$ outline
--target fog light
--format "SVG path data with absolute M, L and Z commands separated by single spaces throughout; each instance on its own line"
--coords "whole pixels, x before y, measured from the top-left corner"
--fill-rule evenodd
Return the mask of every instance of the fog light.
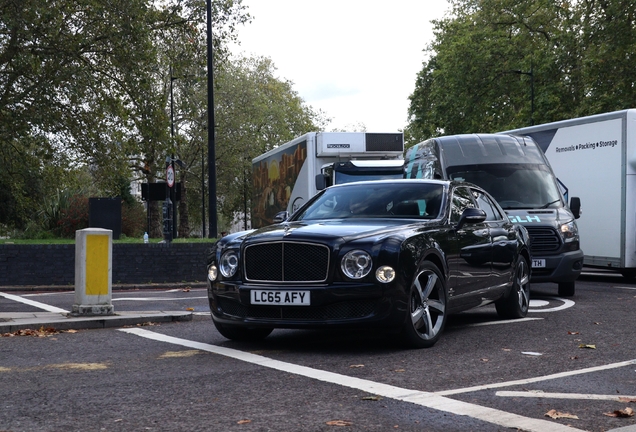
M 213 264 L 208 267 L 208 278 L 210 281 L 214 281 L 217 279 L 218 275 L 218 271 L 217 267 Z
M 382 266 L 377 269 L 376 274 L 376 278 L 379 282 L 384 283 L 388 283 L 394 280 L 396 275 L 395 271 L 392 267 L 388 266 Z

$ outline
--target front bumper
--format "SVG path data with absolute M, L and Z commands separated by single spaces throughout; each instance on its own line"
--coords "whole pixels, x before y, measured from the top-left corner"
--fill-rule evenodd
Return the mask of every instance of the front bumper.
M 406 320 L 407 304 L 406 295 L 402 295 L 396 287 L 367 284 L 345 283 L 319 286 L 308 286 L 304 285 L 294 286 L 247 285 L 224 282 L 208 282 L 208 296 L 213 320 L 222 324 L 243 325 L 248 327 L 295 328 L 315 328 L 371 326 L 398 327 Z M 250 305 L 250 293 L 251 289 L 290 291 L 310 291 L 311 305 L 306 306 Z
M 558 255 L 540 256 L 533 256 L 533 259 L 545 259 L 546 263 L 545 268 L 532 268 L 531 282 L 554 282 L 554 283 L 575 281 L 579 276 L 582 270 L 584 253 L 580 249 L 576 251 L 566 252 Z

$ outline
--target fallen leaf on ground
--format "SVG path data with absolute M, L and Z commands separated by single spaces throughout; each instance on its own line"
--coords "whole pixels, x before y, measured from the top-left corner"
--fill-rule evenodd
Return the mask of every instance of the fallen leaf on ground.
M 353 368 L 361 368 L 365 366 L 362 364 L 354 364 L 356 365 L 351 365 L 348 367 Z
M 502 349 L 502 350 L 507 352 L 511 351 L 511 349 L 505 348 Z
M 381 400 L 381 397 L 377 396 L 365 396 L 367 397 L 363 397 L 362 400 L 366 400 L 377 401 Z
M 481 361 L 483 362 L 487 362 L 490 360 L 487 358 L 482 358 Z
M 581 344 L 580 343 L 579 348 L 596 349 L 596 346 L 592 344 Z
M 554 409 L 552 409 L 545 414 L 545 416 L 550 417 L 554 419 L 566 418 L 571 419 L 579 419 L 578 416 L 569 413 L 565 413 L 559 412 Z
M 581 334 L 577 331 L 568 331 L 568 334 L 571 335 L 576 335 Z
M 612 412 L 606 413 L 604 413 L 605 416 L 616 417 L 625 418 L 634 416 L 634 410 L 628 407 L 622 410 L 616 410 Z
M 185 292 L 190 292 L 191 288 L 189 287 L 185 287 L 187 288 L 183 288 L 182 291 Z
M 326 422 L 327 425 L 334 426 L 350 426 L 354 424 L 350 421 L 344 420 L 334 420 Z
M 193 307 L 189 307 L 185 309 L 188 311 L 194 311 L 194 308 Z
M 52 327 L 42 327 L 38 330 L 28 329 L 23 329 L 15 331 L 10 333 L 6 333 L 2 334 L 2 337 L 27 336 L 41 337 L 45 337 L 61 333 Z
M 601 325 L 601 322 L 594 322 L 593 324 L 597 325 Z
M 619 401 L 629 403 L 634 403 L 636 402 L 636 398 L 624 397 L 618 397 Z
M 396 369 L 395 372 L 405 372 L 405 369 Z
M 244 420 L 240 420 L 236 423 L 239 424 L 246 424 L 251 423 L 251 420 L 247 419 L 242 419 Z

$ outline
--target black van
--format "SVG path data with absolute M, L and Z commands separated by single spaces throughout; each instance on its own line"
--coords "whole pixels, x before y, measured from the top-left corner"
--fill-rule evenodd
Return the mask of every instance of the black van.
M 405 178 L 421 178 L 461 180 L 473 183 L 485 189 L 497 200 L 512 222 L 524 225 L 531 236 L 532 266 L 532 282 L 557 282 L 559 296 L 573 296 L 575 292 L 575 281 L 581 273 L 584 253 L 580 248 L 578 229 L 575 221 L 580 215 L 580 200 L 573 196 L 567 205 L 567 190 L 554 175 L 547 159 L 534 140 L 530 137 L 500 134 L 467 134 L 438 137 L 427 140 L 412 147 L 407 151 L 405 159 Z

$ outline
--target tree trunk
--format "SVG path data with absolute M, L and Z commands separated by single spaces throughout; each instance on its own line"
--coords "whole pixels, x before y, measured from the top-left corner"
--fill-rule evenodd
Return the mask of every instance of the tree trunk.
M 178 224 L 178 238 L 186 238 L 190 236 L 190 229 L 188 209 L 187 203 L 186 184 L 186 175 L 185 170 L 181 170 L 180 175 L 181 189 L 181 193 L 180 200 L 178 204 L 179 219 Z

